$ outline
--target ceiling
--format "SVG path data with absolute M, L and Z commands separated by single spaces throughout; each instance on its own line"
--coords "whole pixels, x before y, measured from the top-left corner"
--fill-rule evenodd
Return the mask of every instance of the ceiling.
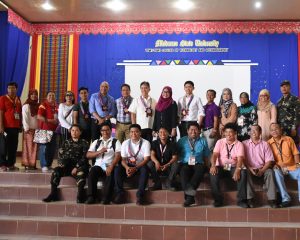
M 260 0 L 263 6 L 259 9 L 255 9 L 254 4 L 256 0 L 192 0 L 195 5 L 194 9 L 184 12 L 173 7 L 174 0 L 122 0 L 129 6 L 126 10 L 119 12 L 114 12 L 102 6 L 108 1 L 106 0 L 48 0 L 56 9 L 52 11 L 45 11 L 39 6 L 47 0 L 1 0 L 9 7 L 28 21 L 33 23 L 44 22 L 117 22 L 148 21 L 214 21 L 219 20 L 223 21 L 248 20 L 282 20 L 293 21 L 300 20 L 300 0 Z M 0 4 L 0 9 L 3 8 Z

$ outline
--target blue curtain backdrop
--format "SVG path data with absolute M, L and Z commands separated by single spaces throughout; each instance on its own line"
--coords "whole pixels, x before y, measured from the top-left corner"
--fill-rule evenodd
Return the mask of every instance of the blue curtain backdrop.
M 79 65 L 78 86 L 88 86 L 91 92 L 97 91 L 101 81 L 106 80 L 110 83 L 111 87 L 110 92 L 112 96 L 119 97 L 120 93 L 119 87 L 124 81 L 124 66 L 116 66 L 116 63 L 125 60 L 160 60 L 164 59 L 175 60 L 191 60 L 195 59 L 204 60 L 250 60 L 260 65 L 251 67 L 251 92 L 252 100 L 256 102 L 259 91 L 263 88 L 268 88 L 271 92 L 272 102 L 276 102 L 281 96 L 279 84 L 282 80 L 287 79 L 291 81 L 293 94 L 298 95 L 298 61 L 297 34 L 185 34 L 125 35 L 114 35 L 81 35 L 79 46 Z M 145 48 L 154 48 L 155 41 L 159 39 L 173 41 L 189 40 L 193 41 L 197 39 L 209 41 L 217 39 L 220 43 L 220 48 L 229 48 L 229 51 L 225 53 L 210 53 L 206 52 L 202 53 L 151 53 L 145 52 Z
M 28 60 L 29 42 L 30 37 L 29 34 L 25 33 L 14 26 L 8 23 L 7 18 L 7 12 L 0 12 L 0 87 L 1 87 L 0 91 L 1 96 L 7 92 L 6 87 L 8 82 L 14 81 L 18 83 L 18 95 L 20 96 L 22 91 L 25 79 Z

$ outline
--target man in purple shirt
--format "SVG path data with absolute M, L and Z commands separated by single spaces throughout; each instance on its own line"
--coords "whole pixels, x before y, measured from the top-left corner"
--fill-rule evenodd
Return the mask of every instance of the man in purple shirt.
M 264 179 L 264 188 L 267 192 L 267 196 L 270 207 L 275 208 L 277 207 L 276 202 L 276 193 L 275 176 L 272 167 L 274 163 L 274 159 L 272 151 L 268 143 L 260 139 L 262 130 L 259 125 L 252 125 L 250 135 L 251 139 L 243 141 L 245 152 L 245 163 L 247 167 L 247 195 L 248 203 L 249 207 L 254 207 L 254 192 L 253 179 L 255 178 Z
M 206 140 L 208 144 L 208 146 L 211 152 L 212 152 L 216 142 L 218 135 L 218 128 L 219 124 L 220 110 L 218 106 L 214 103 L 214 100 L 216 96 L 216 91 L 212 89 L 208 89 L 206 94 L 207 102 L 207 103 L 204 107 L 205 113 L 203 131 L 203 136 Z

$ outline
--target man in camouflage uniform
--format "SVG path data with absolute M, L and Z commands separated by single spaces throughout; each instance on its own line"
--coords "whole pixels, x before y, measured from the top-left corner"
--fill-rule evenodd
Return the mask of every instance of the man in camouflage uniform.
M 58 201 L 58 186 L 60 182 L 61 177 L 70 176 L 74 177 L 76 179 L 78 190 L 77 199 L 77 203 L 83 203 L 85 200 L 84 187 L 86 183 L 86 178 L 88 173 L 89 167 L 88 161 L 86 156 L 89 146 L 88 142 L 84 139 L 80 139 L 81 131 L 79 125 L 74 124 L 71 128 L 71 138 L 65 141 L 58 153 L 58 167 L 55 168 L 52 174 L 50 184 L 51 182 L 51 191 L 48 197 L 42 200 L 45 202 Z
M 281 125 L 283 132 L 283 134 L 292 137 L 296 144 L 300 143 L 299 142 L 299 138 L 297 135 L 297 129 L 299 125 L 300 119 L 300 102 L 298 97 L 294 96 L 290 93 L 291 89 L 291 86 L 289 81 L 288 80 L 284 80 L 280 85 L 280 89 L 283 95 L 279 100 L 277 103 L 277 120 L 280 125 Z

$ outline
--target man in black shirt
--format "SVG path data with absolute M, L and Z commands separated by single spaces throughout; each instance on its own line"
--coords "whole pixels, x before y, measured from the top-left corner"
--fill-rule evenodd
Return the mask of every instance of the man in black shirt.
M 159 175 L 165 174 L 166 175 L 170 176 L 172 174 L 171 167 L 174 162 L 177 162 L 177 156 L 176 143 L 170 141 L 169 134 L 167 130 L 165 128 L 161 127 L 159 130 L 158 134 L 159 138 L 156 140 L 152 142 L 151 149 L 151 161 L 148 162 L 147 165 L 149 169 L 154 182 L 154 185 L 150 188 L 153 190 L 158 190 L 162 189 L 162 186 Z M 174 179 L 169 179 L 172 180 Z

